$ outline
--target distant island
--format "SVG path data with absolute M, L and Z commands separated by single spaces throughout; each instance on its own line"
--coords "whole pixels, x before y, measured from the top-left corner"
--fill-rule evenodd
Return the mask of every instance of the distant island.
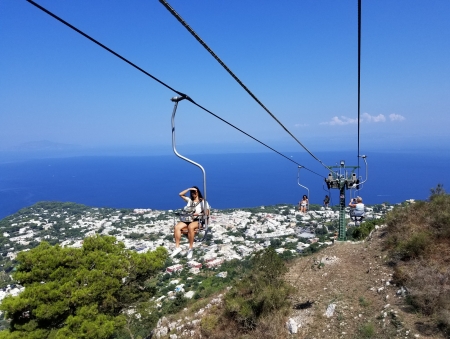
M 83 148 L 79 145 L 60 143 L 54 142 L 46 140 L 40 140 L 38 141 L 32 141 L 23 143 L 15 146 L 11 146 L 2 150 L 13 151 L 56 151 L 77 150 Z

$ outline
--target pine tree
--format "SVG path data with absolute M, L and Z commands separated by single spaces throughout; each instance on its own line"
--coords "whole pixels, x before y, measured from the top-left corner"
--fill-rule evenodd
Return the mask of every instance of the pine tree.
M 11 319 L 9 331 L 0 332 L 0 338 L 101 338 L 110 338 L 115 331 L 125 325 L 126 321 L 122 311 L 128 305 L 138 300 L 151 298 L 151 291 L 145 287 L 145 281 L 163 267 L 167 257 L 167 251 L 163 248 L 143 254 L 125 249 L 124 244 L 109 236 L 97 236 L 85 238 L 82 248 L 64 248 L 58 245 L 52 246 L 45 242 L 30 251 L 19 253 L 17 259 L 19 264 L 13 278 L 26 288 L 19 296 L 5 298 L 0 306 L 1 310 L 6 311 L 6 317 Z

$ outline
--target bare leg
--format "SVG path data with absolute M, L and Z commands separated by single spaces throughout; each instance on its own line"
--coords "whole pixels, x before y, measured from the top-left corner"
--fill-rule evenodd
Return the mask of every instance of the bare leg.
M 178 248 L 180 244 L 181 236 L 181 231 L 182 229 L 187 227 L 187 224 L 182 222 L 179 222 L 174 228 L 174 235 L 176 247 Z
M 194 241 L 195 235 L 195 230 L 198 229 L 199 225 L 197 221 L 195 222 L 191 222 L 188 226 L 188 233 L 189 247 L 190 249 L 193 248 Z

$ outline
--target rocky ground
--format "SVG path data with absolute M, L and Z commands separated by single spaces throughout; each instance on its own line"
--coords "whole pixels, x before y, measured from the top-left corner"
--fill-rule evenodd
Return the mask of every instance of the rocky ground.
M 299 338 L 306 339 L 335 338 L 371 338 L 382 339 L 387 338 L 445 338 L 428 325 L 430 320 L 414 312 L 405 301 L 407 287 L 396 286 L 392 283 L 393 269 L 389 264 L 387 254 L 383 249 L 383 239 L 386 231 L 381 227 L 373 232 L 367 240 L 359 242 L 337 242 L 314 255 L 297 258 L 289 263 L 289 271 L 284 278 L 295 287 L 295 293 L 291 296 L 292 306 L 291 314 L 286 318 L 272 321 L 276 335 L 265 335 L 265 338 Z M 189 318 L 184 311 L 170 319 L 161 319 L 155 333 L 157 338 L 181 338 L 185 337 L 198 338 L 205 337 L 200 329 L 200 322 L 212 311 L 211 307 L 221 308 L 222 294 L 209 302 L 205 300 L 208 304 L 193 315 L 191 309 Z M 241 338 L 259 338 L 259 335 L 249 333 Z M 273 324 L 279 321 L 279 325 Z
M 375 231 L 369 239 L 363 242 L 354 243 L 350 242 L 338 242 L 313 256 L 301 258 L 292 263 L 286 278 L 296 289 L 296 293 L 293 297 L 294 310 L 291 315 L 290 323 L 294 333 L 297 326 L 297 334 L 291 337 L 309 338 L 444 338 L 438 333 L 432 332 L 427 324 L 427 320 L 414 313 L 405 302 L 405 289 L 392 284 L 393 269 L 389 264 L 382 243 L 384 232 L 383 228 Z

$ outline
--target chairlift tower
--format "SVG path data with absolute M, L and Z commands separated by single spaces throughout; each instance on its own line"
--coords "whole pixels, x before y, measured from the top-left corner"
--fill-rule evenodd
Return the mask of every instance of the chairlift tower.
M 355 170 L 359 168 L 359 166 L 346 166 L 345 161 L 341 160 L 339 166 L 332 166 L 326 167 L 331 171 L 325 179 L 328 189 L 339 189 L 340 204 L 339 207 L 339 220 L 338 241 L 346 241 L 346 233 L 345 210 L 346 206 L 345 191 L 348 189 L 354 188 L 358 189 L 359 184 L 359 180 L 356 175 Z

